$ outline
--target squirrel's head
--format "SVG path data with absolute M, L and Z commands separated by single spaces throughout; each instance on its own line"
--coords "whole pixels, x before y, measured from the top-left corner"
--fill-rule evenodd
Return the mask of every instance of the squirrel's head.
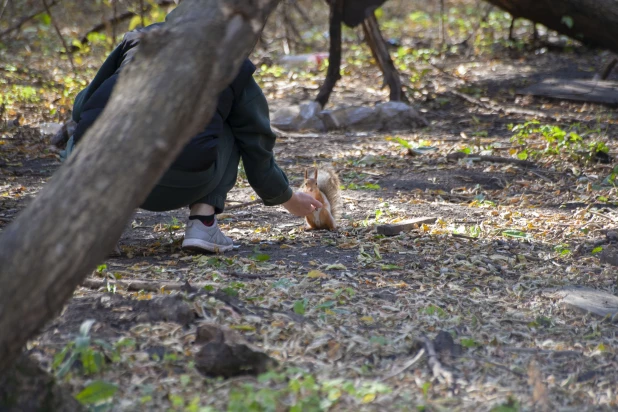
M 318 180 L 317 181 L 318 175 L 318 171 L 316 167 L 315 172 L 315 173 L 313 178 L 309 178 L 308 170 L 306 168 L 305 173 L 304 182 L 303 187 L 305 192 L 312 193 L 319 193 Z

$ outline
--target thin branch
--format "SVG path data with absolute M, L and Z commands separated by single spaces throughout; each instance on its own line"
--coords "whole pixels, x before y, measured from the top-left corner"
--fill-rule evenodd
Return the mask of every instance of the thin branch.
M 52 16 L 50 7 L 47 3 L 47 0 L 42 0 L 45 7 L 46 11 L 50 18 L 57 34 L 61 41 L 69 60 L 70 64 L 75 75 L 77 76 L 77 71 L 73 61 L 73 59 L 66 41 L 62 35 L 60 30 L 55 20 Z
M 270 273 L 253 273 L 233 272 L 234 271 L 226 273 L 229 276 L 247 279 L 255 279 L 270 278 L 275 276 L 275 274 Z
M 425 349 L 421 349 L 415 357 L 403 365 L 400 369 L 396 371 L 391 373 L 385 377 L 380 380 L 385 381 L 394 377 L 395 377 L 404 372 L 415 364 L 422 358 L 425 353 Z
M 0 11 L 0 19 L 1 19 L 3 15 L 7 5 L 9 1 L 10 0 L 5 0 L 4 4 L 3 5 L 1 10 Z
M 455 152 L 447 155 L 447 160 L 453 160 L 466 159 L 484 161 L 496 163 L 509 164 L 514 164 L 523 167 L 537 167 L 534 163 L 524 160 L 516 159 L 512 158 L 508 158 L 497 156 L 475 155 L 469 155 L 465 153 L 461 152 Z
M 519 377 L 525 378 L 526 376 L 523 374 L 519 372 L 510 369 L 506 366 L 501 364 L 496 363 L 484 358 L 470 355 L 464 355 L 460 358 L 465 358 L 489 364 L 497 368 L 513 374 Z
M 114 33 L 115 33 L 115 27 L 117 24 L 121 23 L 130 19 L 138 13 L 131 11 L 127 11 L 121 14 L 117 15 L 114 9 L 114 17 L 104 22 L 98 24 L 94 26 L 85 33 L 80 40 L 81 44 L 85 44 L 89 43 L 88 36 L 92 33 L 96 33 L 100 32 L 108 26 L 106 25 L 111 25 Z M 172 0 L 163 0 L 156 3 L 160 7 L 168 7 L 176 3 Z M 71 51 L 74 52 L 80 49 L 77 47 L 73 47 Z M 148 3 L 146 6 L 146 12 L 152 6 Z M 114 35 L 114 45 L 115 43 L 115 34 Z
M 144 4 L 143 0 L 139 0 L 140 8 L 140 12 L 141 26 L 144 27 L 145 27 L 145 19 L 144 14 L 145 10 L 144 8 Z
M 9 34 L 20 29 L 24 24 L 33 19 L 40 14 L 46 11 L 46 9 L 38 9 L 38 10 L 26 16 L 21 19 L 15 24 L 4 31 L 0 32 L 0 39 Z M 57 0 L 53 0 L 48 6 L 49 9 L 57 4 Z
M 504 113 L 507 114 L 515 114 L 552 119 L 556 120 L 557 117 L 549 113 L 543 111 L 537 110 L 526 109 L 510 106 L 503 106 L 491 101 L 485 102 L 463 93 L 453 90 L 449 90 L 450 93 L 463 99 L 475 105 L 482 107 L 486 109 Z
M 224 211 L 228 211 L 243 208 L 254 205 L 263 203 L 262 200 L 258 199 L 250 202 L 242 203 L 237 205 L 227 206 Z
M 420 340 L 428 356 L 428 363 L 431 368 L 433 376 L 440 381 L 444 381 L 447 385 L 451 386 L 454 382 L 454 378 L 452 372 L 450 371 L 444 366 L 441 363 L 436 352 L 433 342 L 426 336 L 421 336 Z
M 556 356 L 583 356 L 583 352 L 570 350 L 561 351 L 547 350 L 535 348 L 528 348 L 508 347 L 504 347 L 500 350 L 507 352 L 521 353 L 542 354 Z

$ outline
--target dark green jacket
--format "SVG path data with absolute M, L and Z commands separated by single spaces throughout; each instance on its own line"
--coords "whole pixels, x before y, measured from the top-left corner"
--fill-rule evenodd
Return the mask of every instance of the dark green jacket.
M 200 168 L 192 168 L 197 152 L 199 162 L 213 153 L 212 159 L 216 158 L 216 144 L 219 134 L 231 130 L 235 138 L 249 182 L 259 197 L 269 206 L 283 203 L 291 198 L 292 192 L 285 174 L 275 162 L 273 150 L 276 138 L 270 126 L 268 104 L 261 90 L 251 75 L 253 66 L 247 61 L 236 80 L 220 95 L 218 109 L 211 122 L 201 134 L 194 137 L 172 165 L 172 170 L 197 171 L 204 170 L 210 162 L 202 163 Z M 130 33 L 125 36 L 124 42 L 110 54 L 88 87 L 78 94 L 74 103 L 73 119 L 78 123 L 76 131 L 75 142 L 79 141 L 77 134 L 81 137 L 103 109 L 108 99 L 114 84 L 121 68 L 129 63 L 138 46 L 139 37 Z M 211 143 L 206 137 L 212 138 L 213 147 L 207 145 Z M 182 175 L 173 172 L 173 176 Z M 238 81 L 239 77 L 247 80 Z M 182 167 L 188 165 L 192 167 Z

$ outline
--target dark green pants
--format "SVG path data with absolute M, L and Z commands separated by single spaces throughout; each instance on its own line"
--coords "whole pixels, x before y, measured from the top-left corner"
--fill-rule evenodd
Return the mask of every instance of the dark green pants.
M 169 169 L 160 180 L 140 208 L 152 211 L 167 211 L 190 206 L 197 203 L 204 203 L 214 206 L 216 213 L 222 213 L 228 192 L 234 187 L 237 177 L 238 168 L 240 160 L 240 152 L 231 129 L 226 123 L 223 132 L 219 138 L 217 158 L 215 164 L 205 171 L 201 172 L 191 172 Z

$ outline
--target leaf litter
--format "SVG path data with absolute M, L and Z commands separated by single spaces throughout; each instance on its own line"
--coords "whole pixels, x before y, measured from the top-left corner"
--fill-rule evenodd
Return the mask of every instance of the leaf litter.
M 77 361 L 61 380 L 78 398 L 110 403 L 114 410 L 284 410 L 300 404 L 306 410 L 520 410 L 592 410 L 616 407 L 616 324 L 611 320 L 568 310 L 544 290 L 575 285 L 616 293 L 615 268 L 601 262 L 598 255 L 614 241 L 609 234 L 617 225 L 614 165 L 590 160 L 587 146 L 563 144 L 559 151 L 550 150 L 561 131 L 576 131 L 589 141 L 600 142 L 615 156 L 616 114 L 601 106 L 512 97 L 506 76 L 550 64 L 560 68 L 587 61 L 594 53 L 581 48 L 581 57 L 564 52 L 519 55 L 515 60 L 505 53 L 491 63 L 492 71 L 475 61 L 442 61 L 443 67 L 428 69 L 413 96 L 432 125 L 421 130 L 396 134 L 354 132 L 323 135 L 281 134 L 276 155 L 297 188 L 305 168 L 317 161 L 334 165 L 342 178 L 345 209 L 339 233 L 303 231 L 302 222 L 275 210 L 252 205 L 226 213 L 221 226 L 241 247 L 226 256 L 201 256 L 179 250 L 186 210 L 160 214 L 137 211 L 120 242 L 121 256 L 111 258 L 89 277 L 99 282 L 96 286 L 79 288 L 63 312 L 29 346 L 29 352 L 55 374 L 54 358 L 80 337 L 80 325 L 92 318 L 90 349 L 80 352 L 86 360 L 99 350 L 106 366 L 85 370 Z M 32 125 L 54 119 L 31 103 L 15 103 L 11 113 L 23 112 L 27 125 L 2 129 L 1 148 L 0 225 L 6 225 L 58 166 L 55 152 Z M 264 374 L 232 377 L 226 380 L 201 376 L 196 365 L 202 345 L 196 335 L 203 323 L 223 326 L 279 364 Z M 561 115 L 566 121 L 542 120 L 550 132 L 532 131 L 523 138 L 506 125 L 526 125 L 530 117 L 502 113 L 449 95 L 446 90 L 464 85 L 464 91 L 484 93 L 500 104 L 516 104 Z M 377 72 L 356 50 L 350 52 L 363 70 L 350 63 L 333 97 L 334 105 L 387 99 L 386 91 L 364 87 L 375 81 Z M 300 99 L 297 89 L 316 89 L 316 75 L 276 76 L 272 70 L 260 69 L 259 78 L 275 109 Z M 437 220 L 389 238 L 377 234 L 374 227 L 421 216 L 435 216 Z M 537 167 L 479 161 L 474 155 L 526 158 Z M 253 201 L 247 181 L 241 177 L 229 200 L 240 203 Z M 122 285 L 134 281 L 156 284 L 152 290 L 131 290 Z M 169 313 L 156 310 L 160 299 L 174 296 Z M 53 87 L 41 96 L 53 100 L 60 92 Z M 498 76 L 504 84 L 498 89 L 487 81 Z M 462 151 L 470 156 L 454 160 L 448 155 Z M 179 285 L 177 291 L 164 288 L 170 282 Z M 49 66 L 29 75 L 44 76 Z M 69 100 L 59 104 L 66 113 Z

